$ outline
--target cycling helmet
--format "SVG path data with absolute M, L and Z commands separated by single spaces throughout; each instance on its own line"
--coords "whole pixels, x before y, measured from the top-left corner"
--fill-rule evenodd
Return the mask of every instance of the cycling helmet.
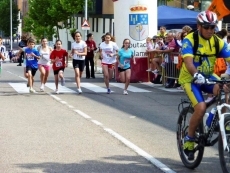
M 214 12 L 210 11 L 202 11 L 204 12 L 200 12 L 197 17 L 197 20 L 198 24 L 205 25 L 216 25 L 218 22 L 217 16 Z

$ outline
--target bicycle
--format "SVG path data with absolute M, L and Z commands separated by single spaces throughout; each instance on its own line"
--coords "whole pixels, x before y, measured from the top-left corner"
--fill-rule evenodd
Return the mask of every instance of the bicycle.
M 225 95 L 223 91 L 223 85 L 230 83 L 230 80 L 223 79 L 219 80 L 206 80 L 209 85 L 214 83 L 219 84 L 220 88 L 218 95 L 214 99 L 214 100 L 207 104 L 207 108 L 212 107 L 213 103 L 217 103 L 216 107 L 217 109 L 212 121 L 210 128 L 205 127 L 203 120 L 199 125 L 195 133 L 195 140 L 194 155 L 195 157 L 193 161 L 188 160 L 187 156 L 184 152 L 183 147 L 183 138 L 187 135 L 188 131 L 189 123 L 190 117 L 189 119 L 189 114 L 193 114 L 194 110 L 191 103 L 189 99 L 181 99 L 181 103 L 178 106 L 179 115 L 177 123 L 177 141 L 178 151 L 181 159 L 183 163 L 187 168 L 192 169 L 198 167 L 203 157 L 205 147 L 212 146 L 218 142 L 219 157 L 222 170 L 225 173 L 230 173 L 230 149 L 229 151 L 230 145 L 230 113 L 221 113 L 222 109 L 227 109 L 226 108 L 230 109 L 230 105 L 225 103 Z M 188 105 L 185 107 L 183 106 Z

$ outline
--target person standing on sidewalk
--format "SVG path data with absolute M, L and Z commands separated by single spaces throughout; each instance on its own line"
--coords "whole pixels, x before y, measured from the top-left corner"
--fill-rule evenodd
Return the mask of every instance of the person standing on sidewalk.
M 44 87 L 46 82 L 47 82 L 47 79 L 49 75 L 50 67 L 50 55 L 53 49 L 52 48 L 48 46 L 47 42 L 47 38 L 42 38 L 41 41 L 41 46 L 38 47 L 38 50 L 41 56 L 41 57 L 38 62 L 39 72 L 40 70 L 40 76 L 41 84 L 40 91 L 44 91 Z
M 90 71 L 91 73 L 91 78 L 95 78 L 94 63 L 94 51 L 97 50 L 96 44 L 94 40 L 93 39 L 93 34 L 91 33 L 90 32 L 87 36 L 86 45 L 87 43 L 87 54 L 85 59 L 86 71 L 86 78 L 89 79 L 90 77 Z M 91 67 L 91 72 L 89 69 L 89 63 Z
M 130 40 L 128 39 L 124 39 L 122 48 L 118 51 L 118 55 L 117 59 L 118 61 L 118 69 L 120 76 L 120 78 L 121 82 L 125 83 L 123 94 L 126 95 L 128 95 L 127 89 L 129 85 L 131 76 L 130 61 L 132 58 L 133 60 L 134 66 L 136 63 L 134 55 L 134 51 L 131 49 L 130 48 Z
M 3 44 L 2 41 L 2 37 L 0 37 L 0 59 L 2 59 L 4 61 L 6 58 L 6 48 Z
M 28 81 L 29 89 L 30 93 L 35 93 L 35 89 L 34 91 L 33 86 L 34 77 L 38 68 L 38 59 L 40 59 L 40 55 L 37 49 L 34 48 L 35 42 L 35 40 L 31 38 L 29 39 L 28 40 L 28 46 L 29 47 L 25 48 L 26 66 L 26 73 L 28 73 Z
M 83 70 L 84 72 L 85 62 L 85 57 L 87 54 L 87 46 L 85 42 L 86 41 L 81 40 L 82 36 L 82 34 L 78 31 L 76 31 L 73 35 L 73 39 L 76 40 L 72 43 L 71 48 L 71 58 L 73 58 L 73 66 L 75 74 L 75 79 L 77 86 L 77 90 L 80 95 L 82 92 L 80 84 L 80 80 L 82 76 Z
M 25 34 L 23 34 L 21 38 L 21 40 L 18 45 L 20 50 L 24 47 L 28 46 L 27 45 L 28 36 Z M 20 63 L 16 66 L 22 66 L 22 63 L 24 59 L 24 51 L 21 51 L 19 57 L 18 62 Z
M 110 33 L 106 33 L 105 36 L 105 41 L 100 44 L 100 50 L 102 61 L 102 67 L 104 75 L 104 81 L 107 88 L 107 94 L 110 94 L 111 92 L 110 88 L 109 87 L 109 80 L 112 79 L 114 70 L 114 63 L 116 62 L 116 58 L 118 50 L 119 49 L 116 43 L 111 41 L 111 35 Z
M 61 40 L 57 40 L 56 43 L 56 49 L 53 50 L 50 55 L 51 62 L 53 63 L 53 69 L 55 80 L 55 84 L 56 88 L 55 93 L 58 94 L 59 94 L 58 87 L 59 79 L 60 77 L 61 83 L 62 87 L 63 86 L 65 85 L 64 72 L 65 67 L 68 67 L 68 54 L 66 50 L 64 49 L 62 49 L 62 42 Z

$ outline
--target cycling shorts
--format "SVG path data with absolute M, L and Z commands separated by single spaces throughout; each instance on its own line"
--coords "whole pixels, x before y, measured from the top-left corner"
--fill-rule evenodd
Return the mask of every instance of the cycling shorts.
M 203 94 L 202 92 L 210 94 L 213 94 L 213 89 L 215 84 L 200 84 L 190 83 L 186 83 L 181 86 L 185 89 L 184 90 L 192 103 L 193 107 L 199 103 L 204 102 Z M 210 79 L 220 79 L 217 75 L 213 74 Z

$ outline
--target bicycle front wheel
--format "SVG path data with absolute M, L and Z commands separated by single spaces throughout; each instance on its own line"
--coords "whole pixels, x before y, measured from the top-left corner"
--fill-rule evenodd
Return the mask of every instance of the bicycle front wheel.
M 204 151 L 204 144 L 200 144 L 203 142 L 201 141 L 200 140 L 200 134 L 203 134 L 203 125 L 201 122 L 200 124 L 196 131 L 195 140 L 195 144 L 194 153 L 195 159 L 191 161 L 187 159 L 189 158 L 187 156 L 184 152 L 183 146 L 184 142 L 184 137 L 188 134 L 189 122 L 194 111 L 195 110 L 191 107 L 185 107 L 181 112 L 178 119 L 177 126 L 177 141 L 178 151 L 181 159 L 183 163 L 187 168 L 192 169 L 193 169 L 199 166 L 199 165 L 202 160 Z
M 226 173 L 230 173 L 230 152 L 226 151 L 223 147 L 223 143 L 221 133 L 219 133 L 218 146 L 219 154 L 220 164 L 223 172 Z M 226 116 L 225 114 L 224 127 L 226 135 L 227 143 L 227 144 L 230 149 L 230 114 L 227 114 Z

